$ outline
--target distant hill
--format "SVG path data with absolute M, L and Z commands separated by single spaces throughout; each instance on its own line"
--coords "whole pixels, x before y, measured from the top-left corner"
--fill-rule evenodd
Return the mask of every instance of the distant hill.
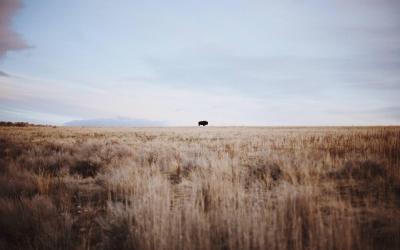
M 93 119 L 75 120 L 68 122 L 64 123 L 65 126 L 75 126 L 96 127 L 133 127 L 156 126 L 164 126 L 166 122 L 140 119 L 120 118 L 100 118 L 96 119 Z

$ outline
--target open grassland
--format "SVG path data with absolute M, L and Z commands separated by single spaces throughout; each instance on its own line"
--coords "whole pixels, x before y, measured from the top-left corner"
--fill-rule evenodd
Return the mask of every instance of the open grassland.
M 131 128 L 112 129 L 92 128 L 1 127 L 0 132 L 0 249 L 200 249 L 400 249 L 400 127 L 326 128 Z

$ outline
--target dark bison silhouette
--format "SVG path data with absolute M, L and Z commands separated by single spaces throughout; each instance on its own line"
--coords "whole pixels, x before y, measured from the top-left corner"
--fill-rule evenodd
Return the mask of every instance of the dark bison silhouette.
M 198 124 L 198 126 L 204 126 L 208 125 L 208 121 L 199 121 Z

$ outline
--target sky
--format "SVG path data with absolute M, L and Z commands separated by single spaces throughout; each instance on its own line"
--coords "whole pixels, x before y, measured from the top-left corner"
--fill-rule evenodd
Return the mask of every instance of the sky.
M 211 125 L 247 125 L 251 126 L 304 125 L 400 125 L 400 0 L 344 0 L 318 1 L 314 0 L 248 1 L 198 1 L 64 0 L 0 0 L 0 120 L 25 121 L 59 125 L 74 120 L 121 118 L 169 126 L 195 126 L 199 120 L 208 120 Z

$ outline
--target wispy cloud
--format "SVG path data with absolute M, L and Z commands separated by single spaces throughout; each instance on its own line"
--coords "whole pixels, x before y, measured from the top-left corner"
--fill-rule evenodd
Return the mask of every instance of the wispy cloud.
M 16 109 L 20 112 L 22 110 L 29 112 L 52 115 L 65 116 L 64 120 L 57 119 L 58 123 L 63 123 L 75 119 L 91 119 L 101 117 L 126 117 L 131 119 L 151 121 L 166 121 L 162 124 L 173 125 L 186 125 L 195 124 L 196 120 L 211 119 L 215 125 L 244 124 L 261 124 L 260 115 L 271 108 L 264 108 L 268 102 L 264 100 L 244 97 L 233 93 L 228 94 L 217 91 L 209 92 L 185 89 L 179 90 L 167 86 L 157 85 L 141 84 L 130 82 L 125 82 L 118 87 L 108 86 L 93 88 L 78 85 L 64 86 L 62 82 L 41 80 L 24 77 L 10 77 L 0 85 L 0 108 L 4 110 L 11 110 Z
M 305 98 L 304 95 L 272 96 L 268 98 L 260 98 L 247 96 L 230 89 L 212 88 L 208 87 L 204 90 L 179 88 L 147 82 L 140 83 L 127 79 L 114 85 L 91 87 L 71 84 L 67 86 L 62 82 L 12 76 L 5 79 L 0 86 L 0 119 L 20 120 L 25 117 L 30 121 L 39 120 L 49 123 L 61 124 L 73 120 L 83 120 L 100 123 L 115 124 L 113 117 L 125 117 L 129 124 L 144 125 L 195 125 L 196 121 L 206 119 L 213 125 L 345 125 L 368 124 L 397 124 L 400 120 L 398 109 L 388 106 L 392 102 L 382 102 L 378 99 L 369 101 L 369 105 L 361 105 L 350 96 L 342 95 L 339 101 L 335 95 L 324 98 Z M 102 117 L 107 119 L 97 120 Z
M 77 119 L 105 118 L 122 116 L 133 119 L 163 121 L 170 125 L 190 125 L 201 119 L 209 120 L 213 125 L 262 125 L 385 124 L 400 123 L 396 107 L 400 93 L 400 1 L 395 0 L 273 1 L 208 1 L 187 3 L 159 1 L 151 2 L 123 1 L 116 3 L 105 1 L 58 1 L 44 0 L 40 1 L 24 1 L 24 11 L 20 11 L 13 26 L 36 47 L 28 53 L 12 53 L 2 63 L 1 69 L 8 73 L 0 74 L 0 108 L 7 110 L 7 118 L 13 112 L 21 115 L 33 114 L 62 122 Z M 11 28 L 11 19 L 18 9 L 21 1 L 0 1 L 3 6 L 10 6 L 1 10 L 1 38 L 3 42 L 0 56 L 13 49 L 21 49 L 27 46 Z
M 9 74 L 6 73 L 2 71 L 0 71 L 0 77 L 9 77 Z
M 11 25 L 11 19 L 15 14 L 22 6 L 21 0 L 0 0 L 0 58 L 5 55 L 8 51 L 25 49 L 29 47 L 27 43 L 23 40 L 19 34 L 12 30 Z

